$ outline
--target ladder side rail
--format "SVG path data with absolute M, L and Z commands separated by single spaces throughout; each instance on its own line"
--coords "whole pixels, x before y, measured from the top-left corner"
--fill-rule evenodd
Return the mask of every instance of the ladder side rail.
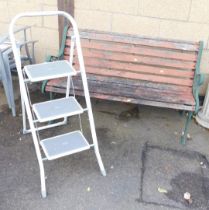
M 24 102 L 24 100 L 22 94 L 20 94 L 21 96 L 21 102 L 22 112 L 23 130 L 23 134 L 26 134 L 27 132 L 27 117 L 26 108 Z M 28 80 L 26 77 L 24 70 L 20 72 L 22 72 L 25 88 L 26 88 L 26 87 L 27 83 L 28 82 L 24 82 Z M 26 94 L 27 92 L 27 88 L 26 90 Z M 20 82 L 19 83 L 20 85 Z M 29 104 L 30 106 L 30 103 Z M 33 115 L 32 116 L 33 118 Z
M 75 38 L 73 38 L 75 37 L 71 38 L 71 41 L 69 53 L 70 57 L 69 58 L 69 62 L 71 65 L 72 67 L 73 61 L 73 57 L 75 45 Z M 72 79 L 69 75 L 67 78 L 66 93 L 66 98 L 69 97 L 71 85 L 71 81 Z M 67 117 L 64 118 L 64 123 L 67 124 Z
M 103 176 L 106 176 L 106 172 L 103 164 L 102 161 L 99 150 L 97 138 L 95 124 L 92 109 L 90 97 L 89 90 L 88 86 L 86 73 L 85 68 L 83 56 L 81 47 L 80 38 L 77 27 L 75 28 L 74 29 L 73 27 L 76 40 L 76 46 L 78 58 L 80 68 L 81 76 L 83 84 L 84 92 L 85 99 L 88 111 L 88 116 L 90 124 L 90 128 L 92 136 L 93 144 L 94 144 L 94 148 L 97 159 L 100 169 L 101 172 Z
M 70 53 L 69 62 L 72 67 L 73 61 L 73 57 L 75 45 L 74 37 L 72 37 L 71 40 L 70 50 L 68 51 L 70 51 L 69 55 Z M 70 89 L 70 82 L 71 78 L 69 75 L 67 78 L 67 84 L 66 88 L 67 86 L 66 91 L 66 98 L 69 97 Z
M 33 123 L 33 119 L 29 101 L 27 95 L 27 93 L 24 81 L 23 72 L 21 67 L 21 63 L 20 50 L 17 45 L 16 42 L 14 33 L 14 29 L 15 23 L 19 17 L 18 18 L 18 14 L 15 18 L 13 18 L 10 24 L 9 29 L 10 40 L 11 40 L 13 52 L 15 60 L 17 70 L 19 79 L 19 83 L 21 92 L 22 110 L 25 109 L 27 114 L 32 135 L 36 153 L 39 165 L 40 171 L 41 187 L 42 197 L 46 197 L 46 191 L 45 176 L 44 167 L 42 159 L 41 153 L 37 136 L 34 124 Z

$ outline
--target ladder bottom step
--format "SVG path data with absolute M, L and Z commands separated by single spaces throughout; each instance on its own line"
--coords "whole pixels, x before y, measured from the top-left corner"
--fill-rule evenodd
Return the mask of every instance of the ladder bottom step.
M 80 131 L 75 131 L 69 133 L 53 137 L 45 139 L 40 141 L 40 143 L 42 147 L 47 159 L 50 160 L 56 159 L 62 157 L 72 154 L 80 152 L 91 148 L 88 142 Z

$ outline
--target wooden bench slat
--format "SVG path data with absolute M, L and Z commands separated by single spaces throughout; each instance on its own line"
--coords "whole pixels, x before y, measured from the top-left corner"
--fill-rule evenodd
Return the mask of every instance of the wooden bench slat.
M 116 101 L 128 103 L 139 104 L 152 106 L 168 108 L 182 110 L 194 111 L 195 107 L 194 106 L 178 104 L 172 103 L 158 102 L 147 100 L 131 98 L 124 97 L 120 96 L 116 96 L 101 94 L 99 94 L 95 92 L 90 92 L 90 97 L 99 99 Z M 54 92 L 61 93 L 65 94 L 65 89 L 50 87 L 52 86 L 46 86 L 46 91 L 49 92 Z M 75 91 L 75 94 L 77 95 L 84 96 L 83 91 Z
M 185 104 L 194 105 L 195 103 L 193 95 L 190 93 L 184 94 L 175 92 L 167 91 L 160 91 L 156 89 L 139 88 L 129 87 L 122 85 L 115 85 L 114 83 L 110 84 L 112 85 L 104 83 L 100 81 L 93 81 L 91 80 L 89 87 L 90 91 L 94 91 L 95 90 L 99 93 L 106 94 L 130 97 L 135 98 L 151 99 L 155 101 L 161 101 Z M 75 80 L 74 85 L 76 90 L 82 90 L 82 85 L 81 80 Z
M 81 44 L 83 49 L 87 48 L 90 49 L 104 50 L 105 51 L 125 53 L 130 54 L 141 55 L 157 57 L 161 57 L 171 59 L 181 60 L 190 61 L 196 61 L 197 57 L 197 53 L 188 51 L 176 50 L 176 51 L 168 49 L 161 49 L 152 47 L 136 46 L 132 44 L 119 44 L 111 42 L 101 42 L 93 40 L 81 39 Z M 66 46 L 65 55 L 69 55 L 70 40 L 69 38 L 66 42 Z
M 172 68 L 176 68 L 179 70 L 194 70 L 195 66 L 195 62 L 188 62 L 172 60 L 165 59 L 159 58 L 146 57 L 129 54 L 121 53 L 114 53 L 102 51 L 94 51 L 86 49 L 83 50 L 83 55 L 85 58 L 85 60 L 89 59 L 93 60 L 95 58 L 102 59 L 99 61 L 104 62 L 107 60 L 105 65 L 107 65 L 112 61 L 119 61 L 119 64 L 120 62 L 122 66 L 126 61 L 129 65 L 129 63 L 134 63 L 137 65 L 143 64 L 152 66 L 161 67 Z M 70 57 L 65 55 L 65 59 L 67 59 Z
M 157 83 L 149 81 L 139 81 L 131 79 L 123 78 L 107 77 L 98 75 L 88 74 L 87 72 L 87 76 L 88 80 L 93 81 L 91 80 L 98 81 L 99 81 L 109 84 L 113 83 L 117 85 L 121 85 L 135 87 L 133 88 L 139 87 L 151 89 L 156 89 L 160 91 L 167 91 L 176 92 L 180 92 L 183 94 L 191 93 L 192 95 L 192 87 L 191 87 L 176 85 L 169 84 Z
M 179 104 L 171 103 L 160 102 L 158 101 L 146 100 L 139 98 L 129 98 L 121 96 L 116 96 L 101 94 L 99 94 L 95 92 L 91 92 L 90 95 L 92 97 L 105 100 L 119 101 L 121 102 L 130 103 L 146 105 L 159 107 L 170 108 L 174 109 L 183 110 L 194 111 L 195 107 L 190 105 Z M 82 92 L 77 91 L 76 90 L 77 94 L 82 95 Z
M 157 38 L 153 39 L 146 37 L 140 37 L 131 35 L 123 34 L 111 33 L 113 34 L 108 33 L 96 32 L 94 31 L 80 30 L 80 37 L 84 39 L 98 40 L 105 41 L 115 42 L 122 43 L 127 43 L 131 44 L 148 46 L 155 47 L 165 48 L 181 50 L 188 51 L 198 51 L 200 45 L 196 42 L 188 42 L 168 40 L 159 39 Z M 69 31 L 68 36 L 69 36 L 73 35 L 71 31 Z
M 87 78 L 89 82 L 94 81 L 98 81 L 101 83 L 107 84 L 107 86 L 111 86 L 113 82 L 115 85 L 128 87 L 139 88 L 153 89 L 161 92 L 165 92 L 167 93 L 171 92 L 171 93 L 175 92 L 186 95 L 188 94 L 192 95 L 192 87 L 183 86 L 168 84 L 158 83 L 147 81 L 143 81 L 133 80 L 133 79 L 109 77 L 98 75 L 88 74 L 87 72 Z M 49 81 L 47 85 L 60 87 L 61 88 L 65 88 L 66 82 L 66 78 L 60 78 L 58 79 L 54 79 Z M 76 76 L 75 81 L 78 77 L 80 76 Z
M 153 90 L 153 91 L 162 93 L 166 94 L 170 94 L 175 95 L 175 94 L 179 95 L 183 95 L 185 96 L 189 95 L 190 98 L 193 98 L 192 90 L 191 86 L 190 88 L 183 86 L 179 86 L 167 84 L 161 84 L 153 83 L 153 84 L 150 88 L 150 84 L 146 85 L 148 83 L 143 81 L 138 82 L 138 85 L 136 86 L 125 83 L 120 83 L 114 82 L 114 83 L 105 79 L 107 77 L 93 75 L 91 74 L 87 74 L 88 82 L 97 84 L 96 83 L 100 86 L 104 86 L 105 85 L 106 87 L 117 86 L 121 88 L 124 87 L 128 89 L 134 89 L 132 90 L 138 89 L 149 90 Z M 65 88 L 66 86 L 66 78 L 61 78 L 57 79 L 49 80 L 48 85 L 56 87 Z M 78 80 L 80 83 L 81 79 L 79 76 L 76 76 L 76 78 L 74 78 L 74 81 Z M 118 82 L 118 78 L 114 80 Z M 129 80 L 125 82 L 130 82 L 130 80 Z M 131 82 L 134 82 L 132 79 Z M 178 92 L 177 90 L 178 87 Z
M 87 57 L 91 59 L 97 58 L 101 58 L 100 62 L 107 60 L 108 60 L 107 63 L 112 61 L 113 60 L 121 61 L 122 65 L 124 62 L 142 64 L 156 66 L 168 67 L 182 69 L 188 70 L 196 68 L 195 67 L 195 62 L 187 62 L 174 60 L 168 59 L 158 58 L 141 56 L 131 55 L 126 54 L 122 53 L 111 53 L 103 51 L 96 51 L 98 52 L 92 51 L 86 51 L 85 49 L 84 53 L 84 57 Z
M 186 95 L 181 93 L 166 91 L 167 90 L 161 91 L 158 89 L 150 89 L 138 87 L 136 88 L 130 86 L 128 87 L 121 84 L 121 85 L 116 84 L 112 83 L 111 85 L 100 81 L 94 81 L 90 80 L 89 87 L 90 92 L 96 90 L 97 93 L 115 96 L 121 96 L 121 95 L 125 97 L 138 98 L 149 100 L 159 101 L 163 102 L 178 103 L 182 104 L 193 105 L 195 104 L 194 99 L 191 93 L 187 93 Z M 75 81 L 74 79 L 74 86 L 75 90 L 83 91 L 82 90 L 82 84 L 81 80 L 76 79 Z M 56 81 L 56 84 L 60 82 L 61 81 Z M 52 85 L 51 82 L 48 86 Z M 63 82 L 66 83 L 66 80 Z
M 111 71 L 107 69 L 97 68 L 88 67 L 87 72 L 93 74 L 108 76 L 119 77 L 124 78 L 128 78 L 138 80 L 152 81 L 153 82 L 164 83 L 180 85 L 187 86 L 192 86 L 193 84 L 193 80 L 180 78 L 174 78 L 155 75 L 151 75 L 145 74 L 147 75 L 137 73 L 129 72 L 122 71 L 118 70 Z
M 192 80 L 193 76 L 188 76 L 188 74 L 192 73 L 193 75 L 193 72 L 180 72 L 178 75 L 178 71 L 174 71 L 171 73 L 168 71 L 164 73 L 158 74 L 157 73 L 154 69 L 149 71 L 149 70 L 145 69 L 146 71 L 136 71 L 135 73 L 133 69 L 132 69 L 128 71 L 127 72 L 128 68 L 124 69 L 113 69 L 103 68 L 103 66 L 93 66 L 93 63 L 86 62 L 86 72 L 89 73 L 98 75 L 100 74 L 104 76 L 115 77 L 119 77 L 124 78 L 137 80 L 137 79 L 149 81 L 149 79 L 151 79 L 150 81 L 154 82 L 165 83 L 171 84 L 180 85 L 183 83 L 184 86 L 192 86 L 193 82 Z M 76 62 L 75 68 L 79 70 L 79 67 L 77 63 Z
M 115 62 L 111 61 L 101 61 L 98 59 L 91 58 L 89 59 L 84 57 L 84 61 L 86 66 L 86 70 L 88 73 L 88 69 L 89 67 L 96 68 L 108 69 L 109 71 L 113 71 L 118 70 L 124 72 L 130 72 L 147 74 L 149 75 L 150 74 L 161 76 L 173 77 L 180 78 L 193 78 L 194 76 L 194 71 L 182 71 L 174 69 L 165 68 L 161 68 L 152 66 L 140 65 L 128 63 Z M 77 60 L 75 60 L 75 68 L 78 69 L 79 69 L 79 65 Z

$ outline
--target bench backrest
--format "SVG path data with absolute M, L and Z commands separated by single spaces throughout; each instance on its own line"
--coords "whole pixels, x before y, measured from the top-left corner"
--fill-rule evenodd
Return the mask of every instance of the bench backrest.
M 87 73 L 107 76 L 111 76 L 141 80 L 145 80 L 160 83 L 172 84 L 182 86 L 192 87 L 198 58 L 198 54 L 200 46 L 200 42 L 187 42 L 166 40 L 146 38 L 136 36 L 115 34 L 106 33 L 95 31 L 80 30 L 81 42 Z M 69 29 L 65 45 L 64 58 L 68 60 L 69 53 L 70 39 L 73 32 Z M 75 65 L 77 66 L 78 63 L 75 57 Z
M 199 72 L 200 63 L 203 45 L 203 42 L 192 42 L 158 39 L 128 35 L 104 32 L 84 30 L 79 30 L 86 69 L 87 73 L 89 89 L 91 97 L 102 99 L 127 102 L 169 108 L 192 111 L 198 112 L 199 106 L 199 101 L 198 92 L 200 84 L 202 80 L 202 76 Z M 64 27 L 63 38 L 61 48 L 58 56 L 50 59 L 69 59 L 69 54 L 72 32 L 68 27 Z M 65 91 L 66 80 L 59 79 L 47 82 L 46 90 L 60 93 Z M 76 94 L 83 95 L 83 89 L 81 79 L 79 76 L 74 81 L 74 86 Z M 74 60 L 74 64 L 77 70 L 79 70 L 77 55 L 75 51 Z

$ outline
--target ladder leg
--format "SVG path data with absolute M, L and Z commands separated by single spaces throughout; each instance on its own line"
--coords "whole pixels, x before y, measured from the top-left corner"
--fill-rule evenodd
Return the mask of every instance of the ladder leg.
M 41 187 L 41 192 L 42 198 L 46 198 L 47 194 L 46 189 L 45 176 L 44 165 L 42 159 L 40 162 L 39 160 L 40 173 Z
M 41 188 L 41 192 L 42 198 L 46 198 L 47 195 L 46 188 L 45 175 L 44 166 L 41 154 L 40 148 L 39 148 L 37 135 L 35 131 L 35 127 L 33 126 L 31 126 L 31 129 L 33 140 L 34 144 L 37 157 L 40 170 L 40 174 Z M 29 115 L 29 121 L 30 125 L 32 125 L 32 117 L 31 120 Z
M 90 125 L 92 136 L 94 147 L 94 149 L 96 156 L 100 169 L 101 172 L 103 176 L 106 176 L 106 171 L 103 164 L 99 150 L 97 138 L 95 127 L 95 125 L 92 111 L 90 102 L 90 98 L 87 98 L 87 107 L 89 107 L 88 109 L 88 113 Z
M 88 111 L 88 115 L 90 126 L 92 136 L 94 147 L 95 152 L 96 156 L 100 169 L 101 172 L 103 176 L 106 176 L 106 172 L 100 155 L 99 150 L 97 138 L 95 126 L 91 103 L 88 86 L 87 79 L 85 71 L 85 69 L 82 52 L 80 43 L 79 39 L 75 39 L 77 40 L 76 44 L 77 46 L 77 50 L 78 58 L 80 66 L 81 76 L 83 85 L 84 93 L 85 98 Z
M 99 150 L 98 145 L 94 146 L 94 148 L 96 156 L 100 169 L 102 175 L 105 176 L 106 176 L 106 171 L 103 164 Z
M 25 86 L 22 85 L 22 83 L 20 83 L 20 88 L 22 91 L 23 92 L 21 96 L 22 107 L 23 113 L 23 121 L 24 119 L 23 125 L 26 129 L 26 114 L 27 112 L 28 120 L 29 124 L 35 149 L 38 162 L 40 171 L 41 190 L 41 194 L 44 199 L 47 196 L 45 178 L 45 174 L 43 161 L 40 148 L 39 145 L 39 140 L 40 142 L 39 136 L 36 131 L 35 129 L 36 129 L 33 121 L 33 117 L 32 113 L 30 109 L 30 105 L 29 100 Z M 25 125 L 24 123 L 25 121 Z M 27 133 L 27 130 L 26 131 Z

